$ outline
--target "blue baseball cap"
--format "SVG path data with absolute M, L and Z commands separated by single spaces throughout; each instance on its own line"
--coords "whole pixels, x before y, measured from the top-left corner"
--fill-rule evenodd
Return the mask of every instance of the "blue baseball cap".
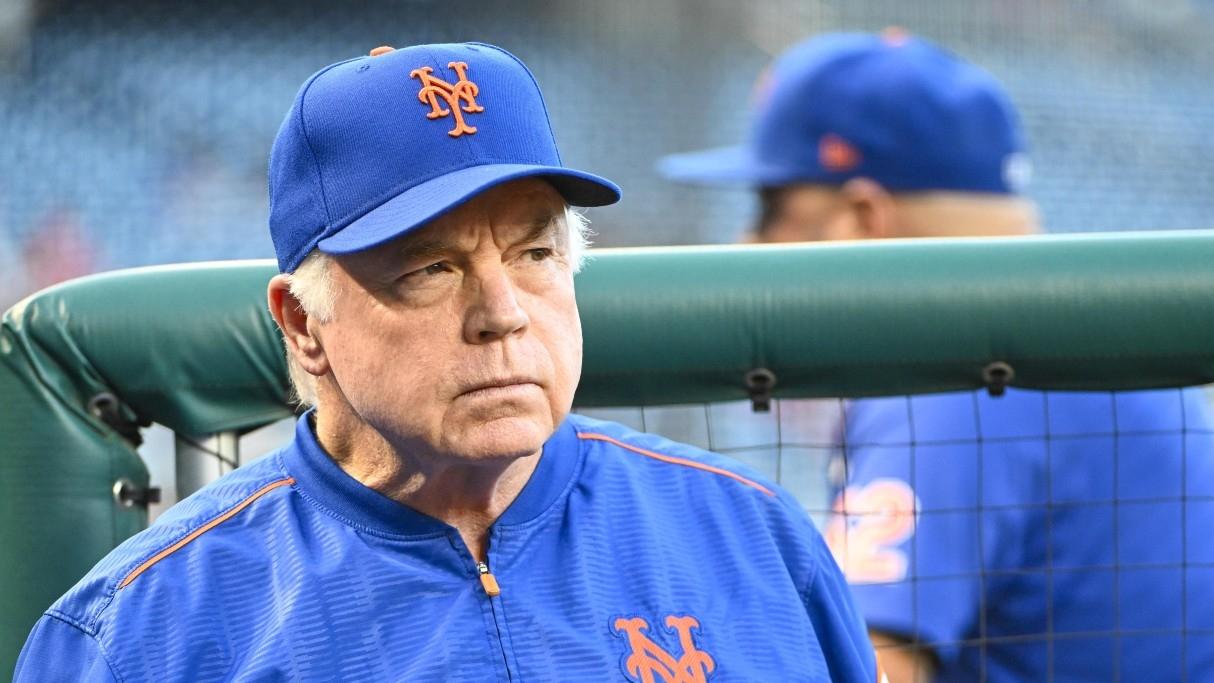
M 269 161 L 270 231 L 281 272 L 293 272 L 314 248 L 333 255 L 357 252 L 394 239 L 421 226 L 489 188 L 517 178 L 538 177 L 545 179 L 573 206 L 603 206 L 619 201 L 620 189 L 608 179 L 562 166 L 541 93 L 532 74 L 520 60 L 498 47 L 479 43 L 423 45 L 399 49 L 377 48 L 371 55 L 340 62 L 320 70 L 304 83 L 278 132 Z
M 1029 170 L 1024 137 L 1014 108 L 999 82 L 984 70 L 927 41 L 906 35 L 898 29 L 879 34 L 827 33 L 798 44 L 777 59 L 756 89 L 756 106 L 747 145 L 668 156 L 659 161 L 658 170 L 672 180 L 703 183 L 744 183 L 759 186 L 778 186 L 796 183 L 839 185 L 854 177 L 867 177 L 894 191 L 950 190 L 1006 194 L 1022 192 Z

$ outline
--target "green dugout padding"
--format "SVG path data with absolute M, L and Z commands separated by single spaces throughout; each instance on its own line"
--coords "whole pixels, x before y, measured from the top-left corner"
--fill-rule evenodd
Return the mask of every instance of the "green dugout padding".
M 927 240 L 846 245 L 678 248 L 599 251 L 577 281 L 585 338 L 585 367 L 577 401 L 582 406 L 645 405 L 759 398 L 768 387 L 776 398 L 918 393 L 979 387 L 990 381 L 1047 389 L 1102 389 L 1174 386 L 1214 382 L 1214 234 L 1193 232 L 975 240 Z M 6 313 L 0 333 L 0 549 L 0 671 L 11 671 L 18 650 L 36 617 L 108 550 L 146 524 L 145 507 L 115 502 L 114 483 L 126 479 L 137 492 L 148 473 L 121 431 L 149 419 L 188 434 L 250 429 L 291 414 L 279 337 L 265 309 L 264 287 L 276 268 L 268 261 L 160 267 L 96 275 L 64 284 L 31 297 Z

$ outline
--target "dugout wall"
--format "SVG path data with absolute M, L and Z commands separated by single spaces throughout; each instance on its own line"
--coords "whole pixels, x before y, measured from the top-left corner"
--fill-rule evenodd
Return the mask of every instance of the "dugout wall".
M 585 365 L 576 403 L 581 407 L 662 405 L 748 399 L 760 408 L 772 398 L 845 397 L 926 393 L 986 386 L 997 393 L 1007 386 L 1057 390 L 1180 387 L 1214 381 L 1214 235 L 1193 232 L 894 242 L 801 246 L 666 248 L 600 251 L 576 281 L 585 337 Z M 147 471 L 134 449 L 139 427 L 155 421 L 183 435 L 246 431 L 292 414 L 278 333 L 264 308 L 264 286 L 276 267 L 266 261 L 147 268 L 86 277 L 39 293 L 6 312 L 0 332 L 0 545 L 5 551 L 0 576 L 0 671 L 10 671 L 35 618 L 109 549 L 146 525 Z

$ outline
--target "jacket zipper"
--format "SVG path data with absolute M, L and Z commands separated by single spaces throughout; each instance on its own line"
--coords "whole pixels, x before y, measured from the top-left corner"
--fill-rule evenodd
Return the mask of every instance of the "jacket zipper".
M 496 578 L 491 572 L 486 561 L 477 561 L 476 568 L 482 587 L 489 599 L 489 605 L 492 614 L 505 669 L 509 681 L 513 681 L 513 675 L 511 671 L 504 641 L 497 613 L 497 608 L 494 604 L 494 598 L 500 595 L 501 590 Z
M 491 598 L 500 595 L 500 587 L 495 577 L 490 571 L 486 562 L 482 561 L 477 563 L 477 569 L 482 587 L 487 595 Z

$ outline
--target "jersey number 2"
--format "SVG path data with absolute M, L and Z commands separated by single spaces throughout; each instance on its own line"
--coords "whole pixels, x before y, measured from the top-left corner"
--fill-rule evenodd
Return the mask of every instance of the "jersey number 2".
M 824 535 L 836 560 L 850 583 L 856 584 L 896 582 L 906 578 L 908 565 L 907 554 L 899 546 L 913 535 L 916 521 L 917 500 L 913 490 L 903 481 L 896 479 L 876 479 L 865 485 L 847 487 L 836 499 Z

